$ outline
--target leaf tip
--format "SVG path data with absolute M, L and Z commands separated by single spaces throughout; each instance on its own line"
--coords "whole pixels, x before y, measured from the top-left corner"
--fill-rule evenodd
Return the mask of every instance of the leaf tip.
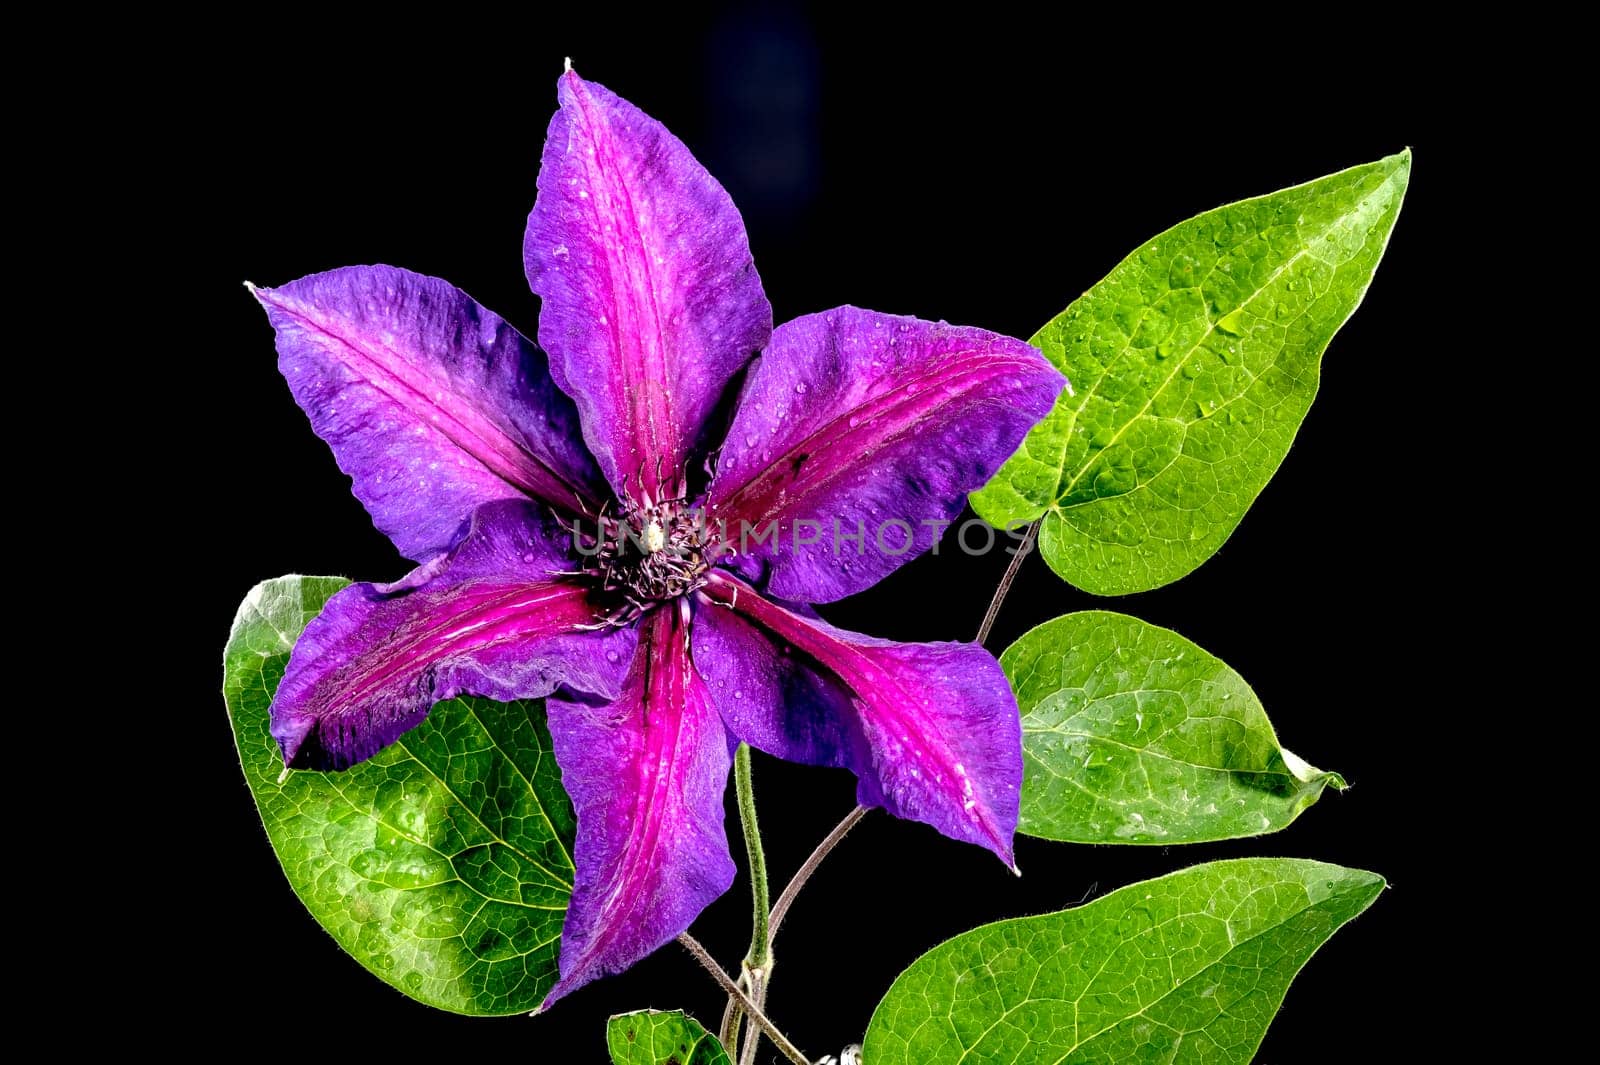
M 1399 152 L 1386 158 L 1382 161 L 1391 178 L 1397 180 L 1401 187 L 1405 188 L 1408 184 L 1412 165 L 1413 154 L 1411 146 L 1407 146 Z
M 1386 878 L 1379 874 L 1364 870 L 1351 870 L 1358 874 L 1357 883 L 1353 886 L 1354 892 L 1361 900 L 1360 909 L 1364 910 L 1372 905 L 1391 885 Z
M 1337 873 L 1336 878 L 1328 882 L 1325 890 L 1326 896 L 1343 895 L 1357 897 L 1362 900 L 1358 912 L 1365 909 L 1391 886 L 1385 877 L 1372 871 L 1350 867 L 1332 866 L 1328 867 Z

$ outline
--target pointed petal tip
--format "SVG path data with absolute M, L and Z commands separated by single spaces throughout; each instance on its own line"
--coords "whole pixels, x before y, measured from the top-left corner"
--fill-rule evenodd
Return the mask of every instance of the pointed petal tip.
M 251 297 L 264 308 L 275 304 L 271 297 L 275 291 L 271 287 L 259 286 L 248 280 L 244 280 L 243 285 Z
M 574 97 L 570 94 L 580 88 L 587 89 L 589 85 L 575 69 L 570 57 L 565 57 L 563 65 L 563 70 L 558 79 L 558 103 L 563 109 L 574 103 Z
M 1022 874 L 1020 868 L 1015 859 L 1014 836 L 1009 834 L 1003 840 L 998 832 L 991 830 L 985 832 L 987 840 L 974 842 L 995 854 L 1010 873 L 1020 878 Z
M 564 999 L 588 983 L 607 974 L 603 972 L 591 972 L 587 975 L 582 975 L 575 970 L 559 977 L 540 1004 L 530 1015 L 538 1016 L 549 1012 L 560 1000 Z
M 286 774 L 296 769 L 310 768 L 300 762 L 305 739 L 311 730 L 312 722 L 303 718 L 284 715 L 279 719 L 274 719 L 270 730 L 272 737 L 278 744 L 283 763 L 283 772 Z
M 270 313 L 274 309 L 284 309 L 286 305 L 285 297 L 279 289 L 271 286 L 261 286 L 247 280 L 242 283 L 249 294 L 262 308 Z

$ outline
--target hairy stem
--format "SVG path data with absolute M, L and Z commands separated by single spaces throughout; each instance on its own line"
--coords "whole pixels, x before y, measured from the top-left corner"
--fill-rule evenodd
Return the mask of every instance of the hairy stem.
M 771 977 L 770 946 L 787 912 L 801 890 L 829 853 L 868 812 L 866 807 L 857 806 L 821 841 L 787 884 L 771 911 L 767 924 L 769 959 L 765 968 L 753 968 L 747 962 L 741 982 L 751 1000 L 760 1008 L 764 1008 Z M 730 1056 L 741 1065 L 753 1065 L 759 1037 L 758 1033 L 751 1031 L 740 1054 L 735 1054 L 727 1040 L 723 1044 L 730 1047 Z M 737 1042 L 738 1003 L 730 997 L 723 1019 L 723 1027 Z
M 738 1029 L 743 1016 L 736 997 L 729 995 L 718 1031 L 718 1038 L 732 1061 L 737 1061 L 738 1047 Z
M 1016 550 L 998 586 L 979 628 L 975 641 L 981 644 L 987 639 L 1001 607 L 1027 554 L 1032 550 L 1039 530 L 1040 523 L 1037 519 L 1029 525 L 1027 533 L 1022 543 Z
M 759 1008 L 721 968 L 701 944 L 685 931 L 676 938 L 685 947 L 729 995 L 738 1002 L 742 1010 L 759 1030 L 767 1036 L 784 1056 L 797 1065 L 810 1065 L 809 1061 L 772 1023 Z
M 766 865 L 753 794 L 750 748 L 741 742 L 736 753 L 734 767 L 737 798 L 751 881 L 753 904 L 752 938 L 744 963 L 751 969 L 764 970 L 770 965 L 769 906 L 769 892 Z
M 758 989 L 764 986 L 764 980 L 753 979 L 764 976 L 771 966 L 770 939 L 768 928 L 769 891 L 764 852 L 754 800 L 750 748 L 741 742 L 735 754 L 734 771 L 737 800 L 751 880 L 753 911 L 751 942 L 742 966 L 740 985 L 750 993 L 750 997 L 760 1003 Z M 741 1013 L 738 1000 L 729 995 L 717 1036 L 732 1059 L 739 1060 L 738 1044 Z M 750 1032 L 747 1049 L 753 1056 L 757 1036 Z
M 768 983 L 765 975 L 747 968 L 745 974 L 750 998 L 757 1009 L 764 1009 Z M 747 1037 L 737 1061 L 739 1065 L 753 1065 L 762 1033 L 752 1030 L 747 1033 Z

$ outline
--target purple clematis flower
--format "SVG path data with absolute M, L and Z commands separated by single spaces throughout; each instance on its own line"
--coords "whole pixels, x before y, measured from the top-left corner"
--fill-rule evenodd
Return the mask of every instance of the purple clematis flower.
M 562 76 L 523 248 L 527 275 L 542 303 L 537 346 L 447 282 L 384 266 L 342 268 L 256 293 L 276 330 L 281 372 L 377 524 L 419 568 L 393 585 L 355 584 L 338 593 L 299 638 L 272 707 L 272 728 L 288 766 L 339 770 L 367 758 L 421 721 L 435 702 L 466 693 L 502 700 L 545 696 L 556 755 L 577 814 L 576 883 L 564 927 L 555 999 L 599 976 L 625 968 L 684 930 L 733 880 L 721 800 L 737 742 L 795 761 L 853 769 L 860 801 L 992 850 L 1010 865 L 1023 768 L 1018 707 L 996 660 L 975 643 L 895 644 L 828 626 L 807 606 L 859 592 L 926 549 L 1050 407 L 1065 380 L 1030 346 L 994 333 L 843 307 L 774 328 L 741 220 L 725 191 L 665 128 L 609 91 L 570 72 Z

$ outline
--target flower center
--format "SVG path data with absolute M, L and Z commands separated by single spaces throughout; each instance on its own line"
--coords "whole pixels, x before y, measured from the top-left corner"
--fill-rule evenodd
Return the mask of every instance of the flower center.
M 699 512 L 688 509 L 681 499 L 632 509 L 623 520 L 610 525 L 597 557 L 607 588 L 621 590 L 633 600 L 667 600 L 685 595 L 704 585 L 707 568 L 707 532 Z

